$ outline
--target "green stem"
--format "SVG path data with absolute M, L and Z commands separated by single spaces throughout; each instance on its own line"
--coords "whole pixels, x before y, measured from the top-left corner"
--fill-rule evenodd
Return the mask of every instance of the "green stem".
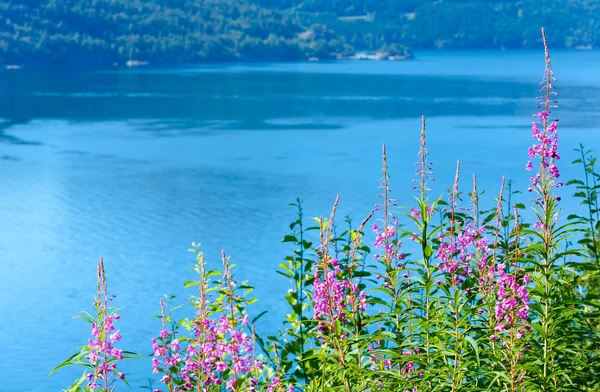
M 582 162 L 584 167 L 586 192 L 588 207 L 590 231 L 592 238 L 592 242 L 593 246 L 592 251 L 596 262 L 598 262 L 599 258 L 597 251 L 598 247 L 597 243 L 595 225 L 594 218 L 592 210 L 595 205 L 595 201 L 591 199 L 592 197 L 589 184 L 589 177 L 588 164 L 586 161 L 586 155 L 584 151 L 582 144 L 581 147 Z M 595 183 L 595 178 L 593 178 L 593 179 Z

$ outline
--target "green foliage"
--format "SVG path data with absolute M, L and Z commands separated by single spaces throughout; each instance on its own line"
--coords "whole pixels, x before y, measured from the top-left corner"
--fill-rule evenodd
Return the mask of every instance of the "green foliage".
M 454 48 L 531 48 L 539 45 L 538 25 L 551 26 L 554 34 L 548 37 L 551 45 L 558 48 L 600 47 L 600 5 L 592 0 L 556 0 L 541 4 L 535 0 L 487 1 L 446 0 L 394 0 L 390 1 L 358 0 L 329 1 L 315 0 L 168 0 L 164 1 L 114 0 L 43 0 L 0 1 L 0 64 L 77 65 L 109 66 L 115 63 L 122 64 L 130 60 L 151 62 L 155 64 L 190 63 L 209 61 L 293 61 L 311 58 L 332 59 L 351 56 L 359 51 L 382 52 L 390 56 L 411 57 L 409 49 Z
M 600 22 L 597 17 L 600 5 L 595 0 L 558 0 L 542 3 L 531 0 L 390 0 L 386 1 L 368 0 L 350 0 L 334 1 L 312 0 L 256 0 L 259 4 L 284 10 L 299 15 L 305 20 L 317 18 L 346 39 L 349 44 L 357 48 L 375 50 L 386 44 L 401 43 L 414 49 L 457 48 L 533 48 L 540 44 L 539 26 L 548 26 L 554 33 L 548 37 L 550 46 L 558 48 L 572 48 L 589 45 L 596 48 L 600 46 Z
M 116 0 L 41 0 L 24 2 L 0 1 L 0 62 L 11 64 L 47 64 L 57 63 L 63 65 L 112 65 L 115 61 L 121 64 L 130 60 L 159 63 L 189 63 L 207 61 L 272 61 L 305 59 L 309 57 L 329 58 L 353 53 L 353 49 L 326 27 L 302 24 L 296 15 L 264 8 L 248 1 L 216 0 L 180 0 L 158 1 Z

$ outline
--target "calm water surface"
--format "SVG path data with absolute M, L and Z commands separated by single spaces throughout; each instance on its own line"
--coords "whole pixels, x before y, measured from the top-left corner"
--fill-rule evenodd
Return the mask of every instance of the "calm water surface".
M 211 267 L 218 267 L 220 250 L 224 247 L 237 267 L 237 278 L 254 284 L 259 302 L 250 309 L 256 314 L 267 309 L 271 318 L 258 327 L 269 332 L 282 316 L 282 297 L 288 285 L 274 270 L 290 250 L 280 242 L 296 212 L 287 205 L 297 197 L 304 198 L 307 216 L 327 215 L 337 193 L 341 194 L 340 213 L 362 218 L 377 201 L 381 143 L 387 143 L 394 195 L 402 203 L 411 203 L 411 178 L 417 153 L 421 113 L 428 117 L 429 148 L 436 172 L 435 191 L 440 193 L 450 186 L 456 159 L 461 159 L 465 183 L 474 171 L 490 199 L 497 193 L 502 174 L 514 179 L 522 189 L 528 184 L 524 168 L 537 87 L 543 71 L 543 55 L 539 52 L 455 52 L 420 54 L 415 61 L 387 63 L 364 62 L 217 66 L 77 72 L 0 71 L 0 378 L 2 391 L 57 391 L 69 385 L 80 369 L 47 376 L 48 372 L 89 338 L 88 325 L 71 317 L 90 306 L 94 295 L 95 265 L 101 254 L 105 259 L 110 291 L 117 295 L 115 305 L 122 306 L 120 326 L 123 337 L 121 347 L 144 354 L 143 359 L 123 366 L 134 389 L 139 389 L 151 375 L 149 360 L 150 340 L 160 329 L 158 299 L 167 293 L 185 297 L 182 283 L 194 277 L 189 270 L 195 260 L 187 250 L 193 241 L 201 241 Z M 561 95 L 560 126 L 563 177 L 570 178 L 576 173 L 569 164 L 580 141 L 600 151 L 600 52 L 555 52 L 553 61 Z M 575 208 L 577 203 L 567 197 L 562 205 Z

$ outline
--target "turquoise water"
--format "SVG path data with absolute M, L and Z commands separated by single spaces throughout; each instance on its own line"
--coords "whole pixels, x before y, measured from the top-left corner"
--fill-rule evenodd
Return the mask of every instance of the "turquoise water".
M 328 215 L 336 194 L 341 194 L 340 212 L 361 220 L 377 201 L 381 143 L 387 143 L 393 193 L 402 205 L 412 202 L 411 182 L 418 146 L 421 113 L 428 117 L 428 145 L 437 179 L 433 192 L 441 193 L 451 185 L 456 159 L 461 159 L 465 191 L 469 190 L 471 173 L 477 173 L 479 185 L 490 199 L 497 193 L 502 175 L 512 178 L 524 190 L 529 174 L 524 170 L 537 85 L 543 73 L 542 52 L 454 52 L 418 54 L 415 61 L 386 63 L 364 62 L 206 66 L 156 69 L 45 72 L 22 69 L 0 71 L 0 369 L 3 391 L 58 391 L 81 372 L 68 370 L 47 378 L 48 372 L 88 339 L 89 327 L 71 316 L 90 307 L 94 293 L 95 265 L 100 255 L 105 259 L 109 288 L 121 309 L 122 347 L 145 355 L 124 368 L 135 390 L 150 378 L 150 338 L 160 331 L 158 299 L 167 292 L 184 299 L 183 282 L 195 277 L 189 270 L 195 260 L 187 250 L 193 241 L 202 242 L 210 266 L 219 267 L 222 247 L 233 259 L 239 281 L 248 279 L 260 301 L 250 311 L 270 311 L 258 331 L 270 331 L 282 317 L 282 297 L 288 285 L 274 270 L 289 251 L 280 241 L 296 213 L 288 204 L 301 196 L 309 216 Z M 600 151 L 600 52 L 555 52 L 553 56 L 561 102 L 559 111 L 563 178 L 575 175 L 573 148 L 580 142 Z M 565 196 L 563 206 L 577 208 L 576 202 Z

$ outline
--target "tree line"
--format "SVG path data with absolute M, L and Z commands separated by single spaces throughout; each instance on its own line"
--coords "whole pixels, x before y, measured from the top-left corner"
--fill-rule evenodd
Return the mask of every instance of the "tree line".
M 546 4 L 530 0 L 483 0 L 477 1 L 455 0 L 390 0 L 385 2 L 370 0 L 70 0 L 0 0 L 0 64 L 80 64 L 109 65 L 133 60 L 157 63 L 192 63 L 208 61 L 295 61 L 310 58 L 329 59 L 349 57 L 360 51 L 385 51 L 391 55 L 410 56 L 410 49 L 498 48 L 527 48 L 539 46 L 539 25 L 547 26 L 549 43 L 557 48 L 600 47 L 600 3 L 596 0 L 555 0 Z

